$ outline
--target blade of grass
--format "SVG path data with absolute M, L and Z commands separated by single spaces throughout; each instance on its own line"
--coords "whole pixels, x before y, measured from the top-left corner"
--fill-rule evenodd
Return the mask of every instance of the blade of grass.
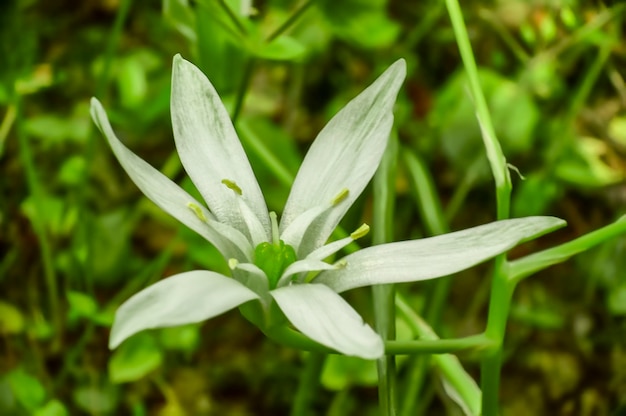
M 397 168 L 398 150 L 398 140 L 395 130 L 391 135 L 388 145 L 380 165 L 374 177 L 373 231 L 372 240 L 373 244 L 382 244 L 393 240 L 393 216 L 395 201 L 395 181 Z M 395 288 L 393 284 L 387 285 L 376 285 L 372 287 L 373 300 L 374 304 L 375 328 L 384 340 L 395 339 Z M 395 356 L 387 354 L 377 360 L 379 403 L 381 415 L 392 416 L 396 414 L 396 379 Z

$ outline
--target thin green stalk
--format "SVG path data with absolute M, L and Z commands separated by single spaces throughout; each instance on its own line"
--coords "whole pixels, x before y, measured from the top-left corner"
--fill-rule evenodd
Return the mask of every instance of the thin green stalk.
M 417 199 L 417 206 L 420 212 L 423 222 L 427 229 L 430 236 L 447 233 L 449 228 L 431 175 L 422 159 L 408 149 L 403 149 L 404 161 L 409 173 Z
M 304 4 L 299 7 L 286 21 L 267 38 L 267 43 L 271 42 L 291 27 L 304 13 L 310 6 L 312 6 L 315 0 L 307 0 Z
M 264 164 L 275 176 L 279 180 L 281 184 L 288 188 L 292 186 L 295 176 L 285 165 L 263 142 L 256 133 L 244 119 L 238 124 L 238 129 L 241 139 L 247 147 L 251 149 L 264 163 Z
M 87 201 L 90 187 L 88 186 L 89 176 L 85 175 L 81 184 L 77 190 L 77 203 L 81 226 L 77 231 L 73 244 L 85 249 L 86 253 L 85 259 L 82 265 L 82 281 L 88 293 L 93 295 L 93 261 L 94 257 L 93 238 L 93 217 L 90 212 Z M 110 79 L 110 75 L 116 50 L 122 36 L 122 32 L 133 0 L 124 0 L 120 4 L 105 48 L 102 70 L 98 76 L 94 95 L 102 99 L 105 95 Z M 89 133 L 84 154 L 87 166 L 93 166 L 96 152 L 96 130 L 93 125 Z
M 524 48 L 512 34 L 509 31 L 502 21 L 491 9 L 481 8 L 477 14 L 488 23 L 522 65 L 526 65 L 531 58 Z
M 316 397 L 321 374 L 326 357 L 326 355 L 321 353 L 310 352 L 305 360 L 305 367 L 301 372 L 297 391 L 292 405 L 291 416 L 304 416 L 312 414 L 312 400 Z
M 568 124 L 573 123 L 576 116 L 577 116 L 587 100 L 603 69 L 617 42 L 604 42 L 604 43 L 599 50 L 596 58 L 586 72 L 583 80 L 570 103 L 566 118 Z
M 495 181 L 497 204 L 497 219 L 508 219 L 510 214 L 511 181 L 507 163 L 500 144 L 497 139 L 487 104 L 479 82 L 477 68 L 466 28 L 463 19 L 458 0 L 446 0 L 448 9 L 458 46 L 469 81 L 469 87 L 473 98 L 486 152 Z M 500 374 L 502 361 L 502 350 L 510 303 L 515 285 L 507 279 L 505 271 L 506 263 L 506 255 L 502 254 L 495 259 L 494 275 L 492 281 L 491 293 L 487 323 L 485 334 L 489 339 L 496 343 L 497 349 L 483 358 L 481 365 L 482 410 L 483 416 L 496 416 L 498 412 L 499 400 L 498 402 Z
M 63 324 L 59 302 L 59 294 L 58 283 L 53 261 L 53 253 L 52 246 L 48 238 L 44 221 L 45 216 L 42 211 L 44 208 L 44 192 L 38 177 L 29 140 L 24 130 L 23 121 L 22 106 L 18 96 L 13 104 L 16 110 L 16 133 L 19 145 L 19 156 L 25 172 L 28 189 L 34 200 L 33 209 L 32 225 L 39 242 L 44 271 L 43 270 L 46 287 L 50 317 L 54 330 L 54 336 L 51 349 L 56 350 L 61 347 L 61 337 L 63 333 Z
M 495 342 L 483 334 L 479 334 L 461 338 L 426 340 L 412 340 L 408 341 L 398 340 L 385 342 L 385 354 L 402 355 L 425 354 L 445 354 L 463 351 L 477 351 L 490 350 L 497 346 Z
M 478 121 L 482 132 L 483 142 L 495 181 L 497 198 L 497 219 L 505 219 L 509 218 L 510 204 L 511 182 L 508 166 L 495 132 L 486 100 L 482 91 L 479 81 L 477 67 L 460 7 L 457 0 L 445 0 L 452 24 L 460 54 L 468 76 L 469 88 L 474 104 Z
M 5 115 L 0 126 L 0 157 L 2 157 L 6 140 L 16 118 L 16 109 L 15 105 L 8 105 Z
M 504 256 L 497 256 L 495 263 L 494 274 L 492 282 L 488 316 L 485 334 L 496 346 L 492 353 L 484 355 L 481 361 L 481 388 L 483 393 L 482 400 L 482 416 L 497 416 L 499 412 L 499 389 L 503 352 L 503 346 L 507 322 L 510 310 L 511 301 L 515 286 L 514 282 L 510 281 L 506 273 L 506 260 Z
M 239 19 L 238 17 L 228 5 L 224 0 L 218 0 L 218 3 L 225 12 L 229 18 L 235 26 L 244 37 L 248 35 L 248 31 L 244 25 Z
M 568 242 L 555 247 L 531 254 L 508 263 L 508 279 L 516 283 L 529 276 L 552 265 L 563 262 L 575 255 L 583 252 L 610 239 L 621 235 L 626 234 L 626 216 L 623 216 L 613 223 Z
M 487 351 L 495 349 L 497 344 L 483 334 L 479 334 L 467 337 L 448 339 L 425 339 L 404 341 L 390 340 L 385 341 L 385 353 L 392 355 L 437 354 L 445 354 L 463 351 Z M 337 352 L 329 348 L 315 342 L 299 332 L 284 325 L 267 328 L 261 328 L 265 335 L 278 343 L 291 348 L 307 351 L 328 354 L 336 354 Z
M 446 233 L 449 229 L 435 186 L 434 181 L 423 160 L 410 149 L 403 149 L 404 162 L 410 177 L 416 197 L 416 203 L 428 235 L 432 236 Z M 418 355 L 409 368 L 409 375 L 403 395 L 401 414 L 406 416 L 415 414 L 417 398 L 423 396 L 420 392 L 426 381 L 430 369 L 431 359 L 430 355 Z M 446 277 L 432 282 L 433 295 L 429 300 L 425 316 L 427 321 L 436 328 L 440 316 L 452 282 L 452 277 Z
M 426 375 L 430 369 L 431 361 L 431 355 L 416 355 L 410 358 L 415 358 L 408 364 L 408 375 L 405 379 L 402 394 L 403 399 L 401 404 L 400 411 L 400 416 L 414 416 L 422 413 L 416 411 L 420 403 L 424 403 L 425 396 L 421 390 L 427 385 L 426 380 Z
M 372 239 L 374 244 L 382 244 L 393 240 L 393 216 L 395 201 L 395 181 L 397 168 L 398 148 L 398 142 L 396 133 L 392 132 L 390 140 L 380 165 L 374 178 L 373 232 Z M 387 285 L 376 285 L 372 287 L 376 331 L 386 340 L 395 338 L 395 287 L 392 283 Z M 395 357 L 389 353 L 377 360 L 379 396 L 379 406 L 381 410 L 381 415 L 392 416 L 396 415 L 396 378 Z
M 252 76 L 254 67 L 256 63 L 256 58 L 250 56 L 245 66 L 244 72 L 241 83 L 239 87 L 233 112 L 232 117 L 231 117 L 233 125 L 235 125 L 243 107 L 244 100 L 248 90 Z
M 123 0 L 118 8 L 111 32 L 107 38 L 108 40 L 105 50 L 103 62 L 104 62 L 102 71 L 99 75 L 95 91 L 95 95 L 98 97 L 103 97 L 109 82 L 113 58 L 118 44 L 120 40 L 124 24 L 128 16 L 132 0 Z
M 481 400 L 481 392 L 474 380 L 465 370 L 456 356 L 448 354 L 434 355 L 430 357 L 432 363 L 438 371 L 447 387 L 456 393 L 450 395 L 463 409 L 466 414 L 476 415 L 480 414 Z M 493 343 L 483 334 L 456 340 L 440 340 L 437 335 L 427 323 L 417 315 L 402 297 L 398 296 L 396 302 L 399 312 L 411 329 L 414 335 L 421 339 L 435 342 L 439 341 L 443 345 L 448 342 L 454 347 L 471 345 L 478 351 L 483 353 L 493 348 Z
M 556 44 L 556 45 L 545 52 L 554 56 L 559 55 L 568 48 L 574 45 L 578 45 L 584 42 L 587 37 L 595 35 L 600 28 L 609 22 L 614 18 L 623 14 L 626 10 L 626 4 L 619 4 L 609 8 L 608 8 L 595 15 L 591 20 L 581 27 L 576 30 L 571 36 L 565 38 Z

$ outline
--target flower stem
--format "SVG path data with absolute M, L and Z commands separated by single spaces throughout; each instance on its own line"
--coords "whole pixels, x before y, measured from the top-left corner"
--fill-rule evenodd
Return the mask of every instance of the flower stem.
M 298 416 L 311 414 L 311 403 L 313 398 L 316 397 L 316 392 L 318 387 L 322 369 L 326 358 L 326 354 L 314 352 L 310 352 L 305 360 L 305 366 L 300 375 L 299 383 L 291 411 L 291 416 Z
M 233 11 L 224 0 L 218 0 L 217 4 L 218 3 L 235 26 L 244 37 L 248 35 L 248 32 L 246 28 L 239 19 L 237 15 Z
M 606 226 L 575 239 L 555 247 L 531 254 L 508 263 L 508 279 L 516 283 L 529 276 L 552 265 L 566 261 L 571 257 L 577 254 L 585 251 L 608 240 L 626 233 L 626 216 L 622 216 L 615 222 Z
M 393 240 L 393 218 L 395 195 L 395 180 L 397 168 L 398 150 L 399 145 L 396 134 L 392 132 L 387 148 L 374 178 L 374 194 L 373 217 L 374 221 L 373 234 L 373 244 L 382 244 Z M 395 339 L 395 285 L 376 285 L 372 287 L 376 330 L 384 340 Z M 396 380 L 395 357 L 391 354 L 387 354 L 377 360 L 378 383 L 379 389 L 379 406 L 381 410 L 381 415 L 392 416 L 396 414 L 396 400 L 395 396 L 396 386 Z
M 497 205 L 497 216 L 499 220 L 509 218 L 510 213 L 511 181 L 507 163 L 496 135 L 485 97 L 481 88 L 476 64 L 458 0 L 446 0 L 446 4 L 461 57 L 468 77 L 470 93 L 473 99 L 486 153 L 495 182 Z M 502 351 L 507 320 L 512 296 L 515 285 L 507 279 L 506 270 L 506 255 L 502 254 L 495 259 L 495 267 L 492 283 L 487 326 L 485 334 L 496 346 L 496 350 L 482 358 L 481 365 L 482 412 L 483 416 L 494 416 L 498 414 L 498 402 L 500 373 L 502 361 Z
M 54 331 L 54 336 L 51 349 L 57 351 L 61 346 L 61 336 L 63 332 L 63 324 L 59 302 L 59 293 L 57 277 L 54 267 L 52 246 L 48 238 L 45 221 L 45 216 L 42 210 L 45 209 L 44 192 L 38 177 L 30 144 L 23 125 L 22 107 L 19 96 L 16 96 L 14 104 L 16 111 L 16 132 L 19 145 L 19 156 L 26 174 L 27 185 L 34 202 L 31 222 L 36 235 L 39 242 L 44 271 L 44 275 L 48 298 L 48 306 Z
M 495 181 L 497 198 L 498 219 L 505 219 L 509 218 L 511 183 L 508 166 L 495 132 L 485 97 L 481 88 L 476 64 L 458 0 L 445 0 L 459 50 L 468 78 L 468 85 L 474 104 L 479 124 L 482 132 L 483 142 Z
M 241 112 L 243 105 L 244 100 L 249 87 L 253 72 L 254 67 L 256 63 L 256 58 L 250 56 L 245 66 L 244 72 L 241 83 L 239 87 L 233 112 L 232 117 L 231 117 L 233 125 L 236 125 L 237 120 Z
M 267 43 L 271 42 L 283 33 L 293 25 L 304 13 L 309 7 L 313 4 L 314 0 L 307 0 L 304 4 L 299 7 L 286 21 L 267 38 Z

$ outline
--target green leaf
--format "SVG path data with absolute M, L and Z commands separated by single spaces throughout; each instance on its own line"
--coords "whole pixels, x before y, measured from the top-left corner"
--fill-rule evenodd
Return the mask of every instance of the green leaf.
M 376 386 L 378 381 L 377 376 L 376 361 L 370 360 L 365 360 L 357 357 L 353 357 L 333 354 L 327 357 L 322 371 L 321 380 L 322 385 L 327 389 L 337 391 L 341 391 L 354 386 L 368 386 L 366 387 Z
M 24 318 L 22 314 L 18 308 L 11 304 L 0 300 L 0 334 L 4 335 L 21 333 L 24 329 Z
M 45 389 L 39 380 L 26 372 L 21 368 L 12 371 L 7 375 L 7 379 L 14 395 L 17 400 L 23 407 L 32 412 L 43 405 L 46 395 Z
M 85 318 L 92 319 L 97 314 L 99 307 L 95 299 L 87 294 L 75 291 L 67 291 L 67 298 L 69 306 L 68 315 L 68 319 L 70 322 L 78 320 L 80 318 Z
M 35 412 L 33 416 L 69 416 L 69 413 L 66 407 L 59 400 L 53 399 L 40 408 Z
M 279 37 L 271 42 L 262 44 L 260 47 L 254 48 L 250 52 L 261 58 L 278 61 L 298 61 L 304 58 L 307 51 L 304 45 L 297 40 L 289 36 L 283 36 Z
M 151 372 L 160 367 L 163 359 L 163 355 L 154 338 L 151 334 L 139 334 L 129 339 L 114 353 L 109 362 L 109 376 L 112 383 L 121 383 L 139 380 Z

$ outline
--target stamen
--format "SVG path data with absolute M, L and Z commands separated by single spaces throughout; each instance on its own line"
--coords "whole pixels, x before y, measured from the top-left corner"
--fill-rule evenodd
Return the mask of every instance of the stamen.
M 346 199 L 349 193 L 349 191 L 347 188 L 343 188 L 332 200 L 331 202 L 332 206 L 336 206 L 337 205 L 341 202 Z
M 221 183 L 225 185 L 228 188 L 232 190 L 236 193 L 241 196 L 242 195 L 242 191 L 240 187 L 234 181 L 227 179 L 222 179 Z
M 363 237 L 368 234 L 368 233 L 370 229 L 369 225 L 364 223 L 356 230 L 350 234 L 350 237 L 354 240 L 356 240 Z
M 278 246 L 280 242 L 280 238 L 278 226 L 277 215 L 273 210 L 269 214 L 271 223 L 272 233 L 272 241 L 274 245 Z
M 345 268 L 347 265 L 348 264 L 346 260 L 345 259 L 341 259 L 335 263 L 335 266 L 338 268 Z
M 198 218 L 203 222 L 207 223 L 208 221 L 201 208 L 201 207 L 196 204 L 192 202 L 187 202 L 187 207 L 191 209 Z
M 239 261 L 238 260 L 234 258 L 230 258 L 228 261 L 228 265 L 231 270 L 235 270 L 237 267 L 239 263 Z

